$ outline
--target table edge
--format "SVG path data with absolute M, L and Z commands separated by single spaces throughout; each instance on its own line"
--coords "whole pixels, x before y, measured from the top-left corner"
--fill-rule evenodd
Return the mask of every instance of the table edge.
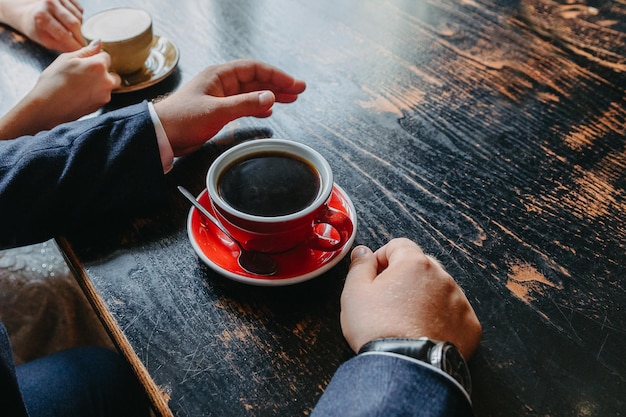
M 163 392 L 152 378 L 136 353 L 117 322 L 113 316 L 108 310 L 104 301 L 100 296 L 93 284 L 87 276 L 83 267 L 67 239 L 61 236 L 55 238 L 56 243 L 59 248 L 61 253 L 86 297 L 94 309 L 97 316 L 106 330 L 120 354 L 126 359 L 141 384 L 144 388 L 155 411 L 162 417 L 173 417 L 173 414 L 168 405 L 167 395 Z

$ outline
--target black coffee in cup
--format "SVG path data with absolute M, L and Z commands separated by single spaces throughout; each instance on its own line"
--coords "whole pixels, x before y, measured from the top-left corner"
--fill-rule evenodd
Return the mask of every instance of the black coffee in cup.
M 315 168 L 305 161 L 287 153 L 269 151 L 252 154 L 235 161 L 224 170 L 218 180 L 217 190 L 224 201 L 237 210 L 252 215 L 267 217 L 275 217 L 299 212 L 309 206 L 316 198 L 320 191 L 320 176 Z

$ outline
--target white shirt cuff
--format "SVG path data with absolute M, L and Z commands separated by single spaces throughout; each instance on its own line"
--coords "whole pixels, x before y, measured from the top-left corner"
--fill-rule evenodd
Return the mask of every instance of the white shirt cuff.
M 155 110 L 152 102 L 148 102 L 148 108 L 155 129 L 158 146 L 164 173 L 168 173 L 172 169 L 174 157 L 173 150 L 160 120 Z

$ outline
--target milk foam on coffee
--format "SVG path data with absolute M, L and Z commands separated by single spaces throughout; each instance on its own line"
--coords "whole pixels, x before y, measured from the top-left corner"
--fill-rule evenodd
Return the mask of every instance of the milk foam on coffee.
M 105 42 L 116 42 L 134 37 L 148 29 L 151 24 L 151 17 L 146 11 L 135 9 L 120 8 L 110 10 L 105 13 L 98 14 L 86 21 L 82 28 L 83 33 L 86 38 L 93 39 L 99 39 Z

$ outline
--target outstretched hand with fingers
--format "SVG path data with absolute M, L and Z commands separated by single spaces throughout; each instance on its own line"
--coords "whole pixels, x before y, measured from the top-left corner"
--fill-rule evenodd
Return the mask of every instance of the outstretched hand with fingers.
M 239 60 L 224 64 L 208 67 L 178 91 L 155 104 L 155 109 L 161 121 L 176 156 L 187 154 L 197 149 L 205 142 L 213 137 L 228 123 L 238 118 L 246 116 L 262 118 L 270 116 L 275 102 L 290 103 L 296 100 L 299 94 L 305 90 L 307 84 L 272 66 L 255 60 Z

